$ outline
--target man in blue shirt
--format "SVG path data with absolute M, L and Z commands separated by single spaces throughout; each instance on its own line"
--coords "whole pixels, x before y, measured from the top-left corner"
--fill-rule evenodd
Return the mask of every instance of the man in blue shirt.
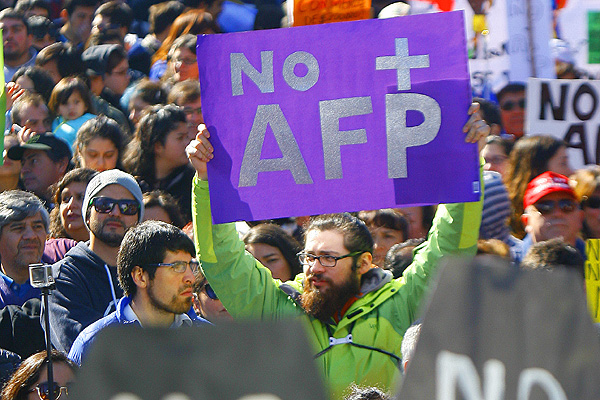
M 98 332 L 105 327 L 114 324 L 134 324 L 144 327 L 168 327 L 175 328 L 203 324 L 208 324 L 206 320 L 197 318 L 190 312 L 193 292 L 192 287 L 199 269 L 199 264 L 194 258 L 196 253 L 193 242 L 182 230 L 167 223 L 151 220 L 138 225 L 127 232 L 120 247 L 117 263 L 118 281 L 125 295 L 117 304 L 117 310 L 92 324 L 81 332 L 71 347 L 69 358 L 80 365 Z
M 49 216 L 41 201 L 33 194 L 17 190 L 0 192 L 0 257 L 1 261 L 0 286 L 0 307 L 12 304 L 21 306 L 27 300 L 40 297 L 40 290 L 31 286 L 29 280 L 29 265 L 40 262 L 43 252 L 49 224 Z

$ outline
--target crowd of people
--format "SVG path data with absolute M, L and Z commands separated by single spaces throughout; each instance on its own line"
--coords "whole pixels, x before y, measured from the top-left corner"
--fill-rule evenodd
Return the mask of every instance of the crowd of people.
M 441 256 L 491 254 L 528 269 L 551 269 L 562 263 L 583 277 L 586 239 L 600 238 L 600 167 L 596 165 L 571 171 L 565 143 L 550 135 L 530 136 L 524 135 L 525 85 L 511 82 L 496 94 L 497 102 L 476 98 L 465 116 L 465 142 L 480 144 L 484 195 L 480 202 L 387 209 L 217 225 L 212 224 L 206 166 L 215 155 L 203 120 L 196 52 L 196 35 L 222 32 L 217 20 L 221 7 L 221 0 L 120 1 L 76 0 L 17 0 L 0 11 L 7 101 L 3 162 L 0 171 L 0 353 L 4 400 L 65 395 L 98 332 L 108 325 L 132 323 L 147 327 L 208 326 L 238 319 L 280 319 L 291 316 L 307 320 L 307 334 L 319 350 L 314 356 L 334 399 L 388 398 L 412 355 L 420 328 L 418 311 Z M 55 287 L 49 301 L 48 321 L 40 310 L 41 290 L 30 283 L 29 264 L 51 264 Z M 256 19 L 258 28 L 281 27 L 282 7 L 267 4 Z M 48 322 L 53 352 L 47 356 L 43 326 Z M 51 358 L 54 365 L 53 382 L 49 382 L 44 367 Z

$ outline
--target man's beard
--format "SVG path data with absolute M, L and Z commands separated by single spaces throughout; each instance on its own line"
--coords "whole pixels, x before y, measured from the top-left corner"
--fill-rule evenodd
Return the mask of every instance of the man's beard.
M 119 247 L 126 232 L 128 228 L 121 219 L 109 217 L 107 218 L 101 223 L 94 219 L 90 221 L 90 231 L 96 238 L 110 247 Z M 110 222 L 118 222 L 122 225 L 124 229 L 123 233 L 111 232 L 107 230 L 105 233 L 105 226 Z
M 155 309 L 166 313 L 179 314 L 183 314 L 190 310 L 192 303 L 192 297 L 187 297 L 183 299 L 179 299 L 178 295 L 174 295 L 169 302 L 165 302 L 157 298 L 154 292 L 154 283 L 155 282 L 151 281 L 148 287 L 148 297 L 151 304 Z M 178 289 L 178 293 L 181 293 L 187 290 L 191 289 L 191 285 L 186 285 Z
M 306 277 L 303 284 L 304 290 L 300 297 L 302 306 L 308 314 L 324 322 L 329 321 L 334 315 L 342 310 L 344 306 L 349 300 L 360 292 L 360 277 L 353 268 L 347 280 L 340 285 L 334 285 L 329 281 L 330 285 L 327 291 L 323 293 L 313 286 L 310 280 L 310 276 Z

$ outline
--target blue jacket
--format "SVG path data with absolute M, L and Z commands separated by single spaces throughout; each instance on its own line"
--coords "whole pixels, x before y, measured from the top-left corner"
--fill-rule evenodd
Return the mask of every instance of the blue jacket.
M 70 350 L 68 357 L 79 366 L 85 357 L 98 332 L 108 326 L 115 324 L 135 324 L 141 327 L 139 321 L 127 319 L 124 310 L 130 303 L 131 299 L 126 296 L 120 299 L 117 304 L 116 311 L 97 321 L 85 328 L 77 337 Z M 187 313 L 191 320 L 194 327 L 211 323 L 202 318 Z

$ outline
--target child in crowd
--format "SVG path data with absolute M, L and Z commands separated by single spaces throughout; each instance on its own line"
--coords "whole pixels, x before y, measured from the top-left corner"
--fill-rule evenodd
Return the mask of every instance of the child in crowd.
M 78 77 L 67 77 L 60 80 L 54 88 L 50 97 L 49 106 L 50 110 L 58 117 L 53 121 L 52 130 L 55 135 L 66 142 L 72 147 L 75 141 L 78 130 L 84 122 L 96 116 L 92 112 L 91 95 L 89 89 L 83 80 Z

